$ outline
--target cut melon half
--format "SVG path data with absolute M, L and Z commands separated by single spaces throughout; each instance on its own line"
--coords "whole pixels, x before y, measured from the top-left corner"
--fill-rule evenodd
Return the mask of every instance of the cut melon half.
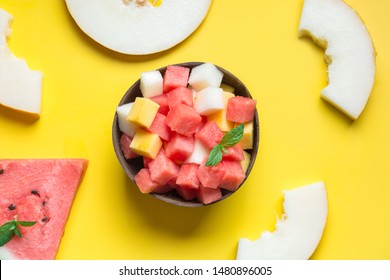
M 326 49 L 325 54 L 325 59 L 328 64 L 328 86 L 323 89 L 321 93 L 321 97 L 339 109 L 353 119 L 357 119 L 365 107 L 373 87 L 375 74 L 375 52 L 373 43 L 369 33 L 364 23 L 357 13 L 349 6 L 341 0 L 305 0 L 303 6 L 299 27 L 299 36 L 311 36 L 318 45 Z
M 67 7 L 71 15 L 82 30 L 89 36 L 97 42 L 110 49 L 124 54 L 141 55 L 149 54 L 159 52 L 171 48 L 185 39 L 196 30 L 205 17 L 211 4 L 211 0 L 168 0 L 156 1 L 134 0 L 66 0 Z
M 25 60 L 17 58 L 8 47 L 7 40 L 11 33 L 10 24 L 14 18 L 2 9 L 0 9 L 0 104 L 15 110 L 27 113 L 38 117 L 41 113 L 42 72 L 38 71 L 32 71 L 26 64 Z
M 308 259 L 313 253 L 317 247 L 322 237 L 323 231 L 326 223 L 328 210 L 327 196 L 325 186 L 323 182 L 318 182 L 313 184 L 284 192 L 284 214 L 281 220 L 277 220 L 275 232 L 264 231 L 258 239 L 254 241 L 244 238 L 239 239 L 237 254 L 237 259 L 246 260 L 288 260 L 292 259 L 303 260 Z

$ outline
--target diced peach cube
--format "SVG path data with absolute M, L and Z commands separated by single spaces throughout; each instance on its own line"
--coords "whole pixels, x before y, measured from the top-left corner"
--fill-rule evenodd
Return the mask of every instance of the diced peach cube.
M 143 129 L 138 129 L 132 141 L 131 140 L 130 148 L 136 153 L 143 156 L 151 158 L 155 158 L 160 150 L 162 146 L 162 142 L 160 138 L 157 134 L 147 131 Z
M 130 111 L 127 119 L 132 123 L 140 127 L 146 128 L 150 128 L 151 125 L 159 109 L 159 105 L 150 99 L 149 98 L 137 97 Z

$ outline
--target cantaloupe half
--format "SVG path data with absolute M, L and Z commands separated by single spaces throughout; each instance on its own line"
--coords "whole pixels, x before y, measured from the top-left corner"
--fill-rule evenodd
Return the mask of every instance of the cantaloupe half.
M 93 39 L 102 45 L 108 48 L 121 53 L 136 55 L 141 55 L 155 53 L 171 48 L 185 39 L 196 30 L 205 17 L 211 4 L 211 0 L 161 0 L 157 1 L 149 0 L 66 0 L 67 7 L 71 15 L 82 30 Z
M 325 186 L 323 182 L 319 182 L 312 184 L 284 192 L 284 202 L 283 204 L 285 212 L 281 220 L 277 220 L 275 232 L 264 231 L 258 239 L 254 241 L 244 238 L 239 240 L 237 255 L 237 259 L 250 260 L 288 260 L 292 259 L 303 260 L 308 259 L 313 253 L 317 247 L 322 237 L 323 231 L 326 223 L 328 210 L 327 196 Z
M 375 52 L 373 43 L 369 33 L 364 23 L 357 13 L 349 6 L 341 0 L 304 0 L 304 2 L 299 27 L 299 35 L 304 36 L 308 35 L 312 37 L 314 41 L 322 47 L 326 49 L 325 55 L 325 59 L 328 64 L 328 86 L 323 89 L 321 93 L 321 97 L 339 109 L 353 119 L 357 119 L 365 107 L 373 87 L 375 74 Z
M 10 24 L 14 18 L 2 9 L 0 9 L 0 104 L 15 110 L 24 112 L 39 117 L 41 112 L 42 73 L 39 71 L 32 71 L 26 64 L 25 60 L 18 58 L 12 53 L 7 44 L 7 39 L 11 33 Z

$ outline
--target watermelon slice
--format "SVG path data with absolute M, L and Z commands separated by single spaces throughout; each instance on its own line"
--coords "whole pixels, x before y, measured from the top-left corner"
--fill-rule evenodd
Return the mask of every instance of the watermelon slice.
M 0 248 L 0 259 L 22 259 L 37 260 L 41 259 L 48 260 L 55 258 L 75 195 L 79 185 L 87 168 L 88 161 L 84 159 L 17 159 L 13 160 L 0 160 L 0 225 L 16 218 L 20 221 L 36 221 L 36 224 L 30 227 L 20 227 L 22 238 L 15 236 L 6 244 Z

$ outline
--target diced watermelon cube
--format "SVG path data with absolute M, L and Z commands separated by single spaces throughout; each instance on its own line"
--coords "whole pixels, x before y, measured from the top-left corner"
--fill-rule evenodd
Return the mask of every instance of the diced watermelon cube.
M 195 135 L 196 138 L 201 141 L 204 146 L 210 149 L 211 149 L 220 142 L 223 136 L 223 133 L 218 126 L 214 121 L 208 121 Z
M 215 189 L 219 187 L 222 181 L 225 171 L 222 164 L 218 164 L 213 166 L 205 166 L 205 162 L 203 162 L 199 167 L 197 173 L 198 178 L 202 186 Z
M 180 170 L 178 176 L 176 180 L 176 184 L 184 188 L 188 188 L 197 189 L 199 188 L 199 180 L 197 176 L 197 173 L 199 165 L 190 163 L 186 164 L 181 165 Z
M 220 200 L 222 197 L 222 193 L 220 188 L 208 188 L 201 186 L 200 186 L 198 190 L 198 193 L 197 198 L 201 203 L 205 204 L 209 204 L 216 201 Z
M 134 152 L 133 152 L 130 146 L 132 139 L 130 136 L 124 133 L 123 133 L 120 139 L 120 141 L 121 149 L 126 159 L 130 159 L 135 158 L 141 156 Z
M 238 123 L 245 123 L 253 120 L 255 114 L 256 106 L 256 100 L 246 97 L 238 96 L 236 96 L 228 99 L 227 110 L 226 116 L 227 120 Z
M 166 124 L 165 119 L 166 121 L 166 116 L 160 113 L 157 113 L 149 129 L 148 130 L 159 135 L 162 140 L 168 141 L 170 138 L 171 131 L 169 127 Z
M 179 186 L 176 189 L 176 191 L 179 195 L 181 197 L 185 200 L 189 201 L 190 200 L 196 199 L 198 195 L 198 191 L 197 189 L 193 189 Z
M 167 157 L 175 161 L 182 162 L 188 158 L 192 153 L 194 149 L 194 141 L 195 141 L 194 137 L 190 136 L 189 137 L 173 132 L 170 141 L 167 142 L 165 148 L 165 152 Z
M 143 156 L 143 164 L 145 168 L 148 168 L 149 164 L 153 159 L 145 156 Z
M 186 87 L 179 87 L 172 90 L 167 93 L 166 94 L 169 107 L 172 108 L 179 103 L 182 103 L 192 107 L 194 106 L 193 95 L 193 94 L 192 90 Z
M 148 168 L 142 168 L 134 177 L 135 182 L 139 189 L 142 193 L 149 193 L 153 192 L 161 186 L 160 184 L 156 182 L 151 179 L 150 173 Z
M 155 159 L 154 159 L 148 164 L 150 171 L 150 175 L 153 181 L 155 181 L 161 185 L 164 185 L 171 180 L 175 178 L 177 178 L 179 171 L 179 166 L 173 161 L 167 157 L 166 157 L 165 153 L 163 149 L 161 149 Z
M 232 160 L 241 162 L 242 161 L 245 159 L 243 150 L 239 144 L 234 145 L 234 146 L 227 148 L 226 149 L 228 153 L 223 153 L 223 159 L 226 160 Z
M 195 133 L 198 133 L 207 122 L 208 121 L 207 116 L 202 116 L 201 114 L 201 119 L 202 117 L 201 121 L 197 127 L 195 131 Z
M 231 191 L 235 191 L 246 177 L 241 164 L 237 161 L 224 160 L 220 163 L 224 166 L 225 173 L 222 180 L 220 187 Z
M 167 114 L 169 110 L 168 102 L 166 94 L 162 94 L 150 98 L 151 100 L 160 105 L 158 112 L 164 115 L 168 115 Z
M 163 80 L 163 90 L 164 92 L 168 92 L 172 90 L 177 87 L 186 87 L 188 83 L 189 73 L 190 73 L 190 69 L 186 67 L 172 65 L 168 65 L 166 69 Z
M 166 124 L 170 127 L 172 131 L 174 131 L 183 135 L 189 136 L 193 134 L 196 130 L 199 124 L 202 120 L 201 116 L 195 110 L 195 109 L 187 105 L 180 103 L 173 107 L 168 113 L 166 120 Z

